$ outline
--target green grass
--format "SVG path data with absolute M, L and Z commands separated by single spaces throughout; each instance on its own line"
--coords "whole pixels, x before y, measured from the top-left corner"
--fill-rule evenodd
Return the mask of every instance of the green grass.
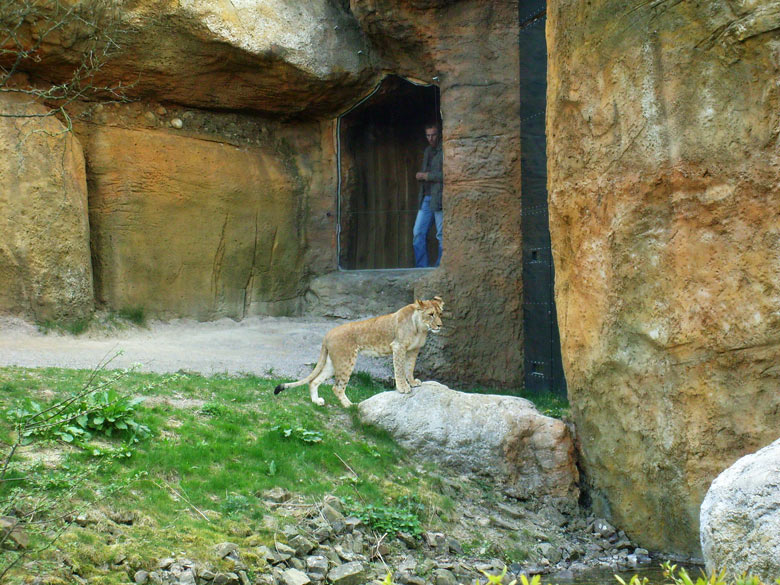
M 77 566 L 91 583 L 122 583 L 132 576 L 129 569 L 147 568 L 173 551 L 184 551 L 192 557 L 214 561 L 213 544 L 228 540 L 235 541 L 247 526 L 258 543 L 271 544 L 275 536 L 264 520 L 270 513 L 261 495 L 271 488 L 283 486 L 303 502 L 314 503 L 330 493 L 348 500 L 356 512 L 381 528 L 397 525 L 415 533 L 433 527 L 424 523 L 446 521 L 457 505 L 444 491 L 435 466 L 413 462 L 386 431 L 360 422 L 356 406 L 343 410 L 327 385 L 320 388 L 326 407 L 313 406 L 304 387 L 273 396 L 273 389 L 281 380 L 242 375 L 150 374 L 137 372 L 101 371 L 93 381 L 131 399 L 143 397 L 128 416 L 151 432 L 134 443 L 123 433 L 106 436 L 94 429 L 81 445 L 63 443 L 61 432 L 38 435 L 34 449 L 27 449 L 15 459 L 16 466 L 9 472 L 17 481 L 0 483 L 0 512 L 7 513 L 3 505 L 14 486 L 32 494 L 44 495 L 56 503 L 42 515 L 51 518 L 99 511 L 94 525 L 69 527 L 56 544 L 35 558 L 40 567 Z M 0 368 L 0 439 L 7 443 L 15 438 L 12 412 L 34 400 L 42 408 L 81 390 L 93 374 L 86 370 L 8 368 Z M 354 403 L 390 389 L 386 384 L 358 371 L 350 382 L 348 394 Z M 120 536 L 112 535 L 107 515 L 132 510 L 135 522 L 122 526 Z M 559 397 L 532 397 L 543 412 L 569 407 Z M 36 547 L 46 543 L 44 530 L 31 536 Z M 0 571 L 12 553 L 0 552 Z M 111 560 L 124 555 L 128 560 L 120 567 Z
M 137 307 L 126 307 L 118 310 L 116 314 L 118 317 L 139 326 L 146 326 L 146 315 L 143 307 L 135 306 Z
M 59 502 L 49 513 L 51 518 L 76 510 L 94 511 L 133 510 L 138 518 L 132 525 L 123 526 L 121 540 L 103 532 L 100 526 L 72 527 L 58 540 L 56 546 L 41 555 L 41 566 L 66 559 L 68 564 L 80 566 L 92 583 L 126 583 L 127 569 L 113 567 L 109 557 L 121 554 L 144 561 L 169 556 L 172 550 L 186 550 L 192 556 L 209 559 L 214 543 L 237 538 L 232 533 L 237 525 L 247 526 L 270 545 L 274 534 L 262 524 L 267 511 L 262 498 L 263 492 L 280 485 L 310 504 L 330 493 L 381 508 L 412 494 L 436 503 L 439 498 L 402 450 L 385 432 L 355 424 L 355 407 L 345 412 L 327 387 L 321 388 L 327 407 L 313 406 L 306 391 L 290 391 L 275 397 L 272 390 L 280 381 L 247 376 L 128 373 L 110 385 L 122 395 L 146 398 L 133 410 L 133 419 L 151 430 L 151 436 L 129 446 L 119 437 L 94 436 L 86 449 L 39 438 L 36 448 L 23 452 L 13 473 L 24 481 L 12 483 L 31 492 L 43 493 Z M 81 389 L 91 374 L 85 370 L 2 368 L 0 372 L 0 438 L 8 442 L 14 435 L 10 411 L 32 399 L 44 407 Z M 373 379 L 357 375 L 350 385 L 350 395 L 355 402 L 387 388 Z M 98 443 L 103 454 L 122 447 L 131 453 L 131 457 L 95 456 L 89 447 Z M 0 484 L 0 506 L 11 490 L 7 482 Z M 113 372 L 100 372 L 95 383 L 109 382 Z M 0 553 L 0 569 L 8 553 Z

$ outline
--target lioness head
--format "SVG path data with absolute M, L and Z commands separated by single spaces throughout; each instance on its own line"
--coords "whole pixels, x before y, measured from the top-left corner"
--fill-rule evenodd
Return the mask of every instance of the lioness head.
M 441 317 L 444 304 L 440 296 L 435 296 L 432 300 L 421 300 L 417 299 L 415 303 L 415 309 L 420 315 L 422 321 L 429 331 L 436 333 L 439 331 L 442 325 Z

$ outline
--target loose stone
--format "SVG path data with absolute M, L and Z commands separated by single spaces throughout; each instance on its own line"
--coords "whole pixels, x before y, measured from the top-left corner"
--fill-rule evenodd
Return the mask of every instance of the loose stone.
M 295 549 L 295 554 L 298 556 L 302 556 L 307 554 L 315 548 L 315 544 L 304 537 L 300 535 L 296 535 L 289 539 L 288 544 Z
M 271 502 L 279 504 L 286 502 L 290 499 L 291 495 L 287 490 L 281 487 L 276 487 L 266 491 L 262 494 L 264 499 Z
M 329 572 L 328 577 L 334 585 L 359 585 L 365 581 L 365 566 L 360 562 L 356 561 L 354 562 L 349 562 L 341 566 L 335 567 Z
M 328 559 L 324 556 L 320 555 L 314 555 L 306 557 L 306 573 L 314 580 L 324 580 L 327 575 L 329 567 Z
M 284 585 L 307 585 L 312 581 L 303 571 L 293 568 L 285 570 L 282 574 L 282 578 Z
M 437 569 L 433 575 L 433 585 L 457 585 L 457 580 L 454 574 L 450 571 L 446 569 Z
M 225 542 L 219 544 L 215 546 L 215 553 L 219 558 L 223 559 L 229 556 L 232 558 L 237 560 L 239 558 L 238 547 L 235 543 Z

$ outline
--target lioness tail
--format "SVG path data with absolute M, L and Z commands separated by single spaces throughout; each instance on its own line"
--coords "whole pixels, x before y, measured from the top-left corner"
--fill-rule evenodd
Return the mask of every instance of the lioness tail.
M 310 383 L 323 369 L 327 360 L 327 351 L 324 342 L 323 343 L 318 362 L 312 372 L 306 377 L 295 382 L 279 384 L 274 390 L 274 394 L 277 395 L 285 389 L 296 387 Z

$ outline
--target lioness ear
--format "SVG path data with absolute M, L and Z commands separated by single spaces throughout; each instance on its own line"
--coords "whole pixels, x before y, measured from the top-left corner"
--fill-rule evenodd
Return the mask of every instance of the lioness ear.
M 443 299 L 439 296 L 437 295 L 432 299 L 438 306 L 440 310 L 443 308 L 444 304 Z
M 416 309 L 424 309 L 424 307 L 423 302 L 419 299 L 415 299 L 415 303 L 414 304 Z

